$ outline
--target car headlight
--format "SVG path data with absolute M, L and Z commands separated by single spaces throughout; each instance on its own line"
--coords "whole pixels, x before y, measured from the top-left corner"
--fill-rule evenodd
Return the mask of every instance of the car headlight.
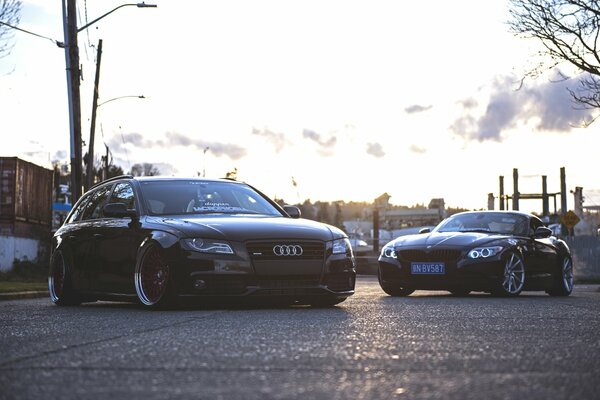
M 192 238 L 190 239 L 183 239 L 183 242 L 193 250 L 200 252 L 206 253 L 227 254 L 234 254 L 232 247 L 227 243 L 223 241 L 217 241 L 198 238 Z
M 332 248 L 332 253 L 335 254 L 352 254 L 352 250 L 350 242 L 347 238 L 343 238 L 341 239 L 337 239 L 333 241 Z
M 502 246 L 493 246 L 489 247 L 481 247 L 473 249 L 467 254 L 467 257 L 472 259 L 485 258 L 493 257 L 494 256 L 501 252 L 503 248 Z
M 383 257 L 396 259 L 396 254 L 393 243 L 387 243 L 383 248 L 381 252 L 381 256 Z

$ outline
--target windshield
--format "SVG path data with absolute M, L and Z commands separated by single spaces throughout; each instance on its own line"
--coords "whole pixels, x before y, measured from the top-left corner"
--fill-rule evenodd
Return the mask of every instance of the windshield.
M 144 202 L 150 215 L 197 214 L 254 214 L 283 216 L 278 210 L 262 196 L 247 185 L 235 183 L 195 180 L 174 180 L 172 181 L 146 181 L 140 182 Z
M 524 236 L 528 233 L 528 219 L 523 215 L 507 213 L 483 212 L 478 213 L 474 212 L 454 215 L 443 221 L 434 229 L 434 232 L 484 232 Z

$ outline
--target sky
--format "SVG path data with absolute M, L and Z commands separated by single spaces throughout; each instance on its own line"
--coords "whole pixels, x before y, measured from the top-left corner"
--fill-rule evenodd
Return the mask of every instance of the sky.
M 539 42 L 513 36 L 508 27 L 508 2 L 503 0 L 469 0 L 420 2 L 335 0 L 301 1 L 263 0 L 222 0 L 216 1 L 156 0 L 157 8 L 123 7 L 78 34 L 83 80 L 81 84 L 83 152 L 87 152 L 98 39 L 103 39 L 99 102 L 130 95 L 98 107 L 95 152 L 109 146 L 114 162 L 128 172 L 134 163 L 153 163 L 164 175 L 222 177 L 235 168 L 239 179 L 248 182 L 271 197 L 283 198 L 287 203 L 310 201 L 370 201 L 387 192 L 393 205 L 428 204 L 431 198 L 444 198 L 448 207 L 486 208 L 488 192 L 498 194 L 498 176 L 505 176 L 505 193 L 512 192 L 512 168 L 519 168 L 521 193 L 541 193 L 541 175 L 547 175 L 549 192 L 560 191 L 560 168 L 565 166 L 568 190 L 583 186 L 587 205 L 600 205 L 600 181 L 598 177 L 599 121 L 586 128 L 580 127 L 599 113 L 575 108 L 566 88 L 577 84 L 577 72 L 562 64 L 557 68 L 572 79 L 561 82 L 556 70 L 534 79 L 522 77 L 535 66 Z M 12 53 L 0 59 L 0 156 L 18 156 L 49 168 L 53 161 L 70 162 L 69 122 L 64 50 L 45 39 L 18 32 L 12 37 Z M 61 1 L 23 0 L 20 27 L 56 40 L 64 41 Z M 78 0 L 78 27 L 124 3 L 104 0 Z M 541 212 L 541 201 L 526 201 L 521 210 Z M 568 195 L 570 209 L 574 199 Z

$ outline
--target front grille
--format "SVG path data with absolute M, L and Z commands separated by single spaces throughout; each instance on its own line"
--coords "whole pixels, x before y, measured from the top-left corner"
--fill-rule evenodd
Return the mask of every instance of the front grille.
M 401 250 L 397 252 L 399 261 L 412 262 L 441 262 L 454 263 L 458 260 L 461 255 L 461 250 L 443 249 L 437 249 L 428 252 L 421 250 Z
M 276 260 L 280 261 L 305 260 L 324 260 L 324 242 L 293 241 L 287 240 L 282 240 L 280 241 L 250 242 L 246 245 L 248 253 L 253 261 L 257 261 Z M 302 249 L 302 255 L 276 255 L 273 249 L 277 246 L 300 246 Z

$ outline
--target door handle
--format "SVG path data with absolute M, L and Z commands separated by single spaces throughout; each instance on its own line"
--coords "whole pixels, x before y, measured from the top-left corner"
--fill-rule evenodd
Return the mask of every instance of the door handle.
M 103 238 L 104 236 L 104 235 L 97 233 L 95 234 L 93 234 L 93 238 L 96 239 Z

